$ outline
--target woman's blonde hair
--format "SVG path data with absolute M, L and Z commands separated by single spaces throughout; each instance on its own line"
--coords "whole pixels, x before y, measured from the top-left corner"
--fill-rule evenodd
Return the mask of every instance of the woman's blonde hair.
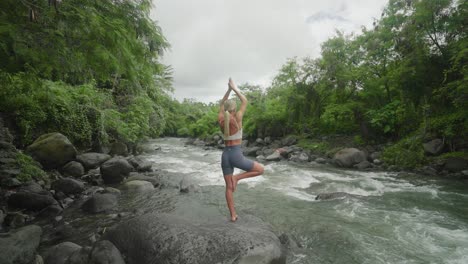
M 225 111 L 224 116 L 224 138 L 230 137 L 229 136 L 230 132 L 230 128 L 229 123 L 230 125 L 230 112 L 235 112 L 236 110 L 236 101 L 231 99 L 226 101 L 225 100 L 224 107 Z

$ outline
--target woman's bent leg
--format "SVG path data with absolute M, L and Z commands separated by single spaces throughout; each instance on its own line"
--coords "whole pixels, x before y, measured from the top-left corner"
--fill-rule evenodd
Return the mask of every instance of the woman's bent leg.
M 257 162 L 254 162 L 253 168 L 250 171 L 242 173 L 235 175 L 232 176 L 233 192 L 236 189 L 238 181 L 242 179 L 258 176 L 264 173 L 264 169 L 263 165 Z
M 226 184 L 226 193 L 225 193 L 227 205 L 230 212 L 231 217 L 231 221 L 236 221 L 237 217 L 237 216 L 234 205 L 233 192 L 233 175 L 225 175 L 224 177 Z

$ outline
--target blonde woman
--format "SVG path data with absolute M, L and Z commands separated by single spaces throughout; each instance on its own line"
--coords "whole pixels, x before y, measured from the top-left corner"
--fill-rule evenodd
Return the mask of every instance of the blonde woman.
M 242 121 L 247 105 L 247 99 L 239 90 L 232 80 L 229 78 L 228 89 L 221 102 L 218 120 L 220 127 L 224 134 L 225 147 L 222 156 L 221 165 L 226 185 L 226 198 L 227 204 L 231 217 L 231 221 L 235 222 L 238 217 L 235 210 L 233 197 L 233 193 L 236 189 L 237 184 L 239 180 L 257 176 L 263 174 L 264 170 L 263 166 L 259 163 L 245 158 L 242 153 L 241 147 L 242 139 Z M 231 91 L 234 91 L 241 101 L 241 105 L 239 111 L 237 111 L 236 100 L 228 100 Z M 245 171 L 244 173 L 233 175 L 235 167 Z

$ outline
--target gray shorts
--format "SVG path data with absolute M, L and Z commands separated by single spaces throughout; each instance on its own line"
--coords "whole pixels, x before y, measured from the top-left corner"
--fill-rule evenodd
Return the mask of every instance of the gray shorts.
M 238 168 L 245 171 L 250 171 L 253 169 L 254 163 L 253 161 L 248 159 L 244 157 L 240 145 L 236 145 L 234 146 L 226 146 L 222 154 L 221 162 L 221 166 L 223 171 L 223 175 L 232 175 L 234 171 L 234 168 Z

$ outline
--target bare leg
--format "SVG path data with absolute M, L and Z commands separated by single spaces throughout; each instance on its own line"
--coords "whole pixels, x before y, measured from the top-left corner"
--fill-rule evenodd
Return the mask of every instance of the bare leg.
M 230 212 L 231 217 L 231 221 L 236 221 L 237 219 L 237 215 L 234 206 L 233 191 L 233 187 L 232 182 L 233 175 L 225 175 L 224 177 L 226 184 L 226 190 L 225 194 L 228 208 Z
M 238 181 L 242 179 L 258 176 L 264 173 L 264 166 L 257 162 L 254 162 L 254 166 L 253 167 L 250 171 L 235 175 L 232 176 L 232 181 L 233 191 L 235 191 L 237 186 Z

